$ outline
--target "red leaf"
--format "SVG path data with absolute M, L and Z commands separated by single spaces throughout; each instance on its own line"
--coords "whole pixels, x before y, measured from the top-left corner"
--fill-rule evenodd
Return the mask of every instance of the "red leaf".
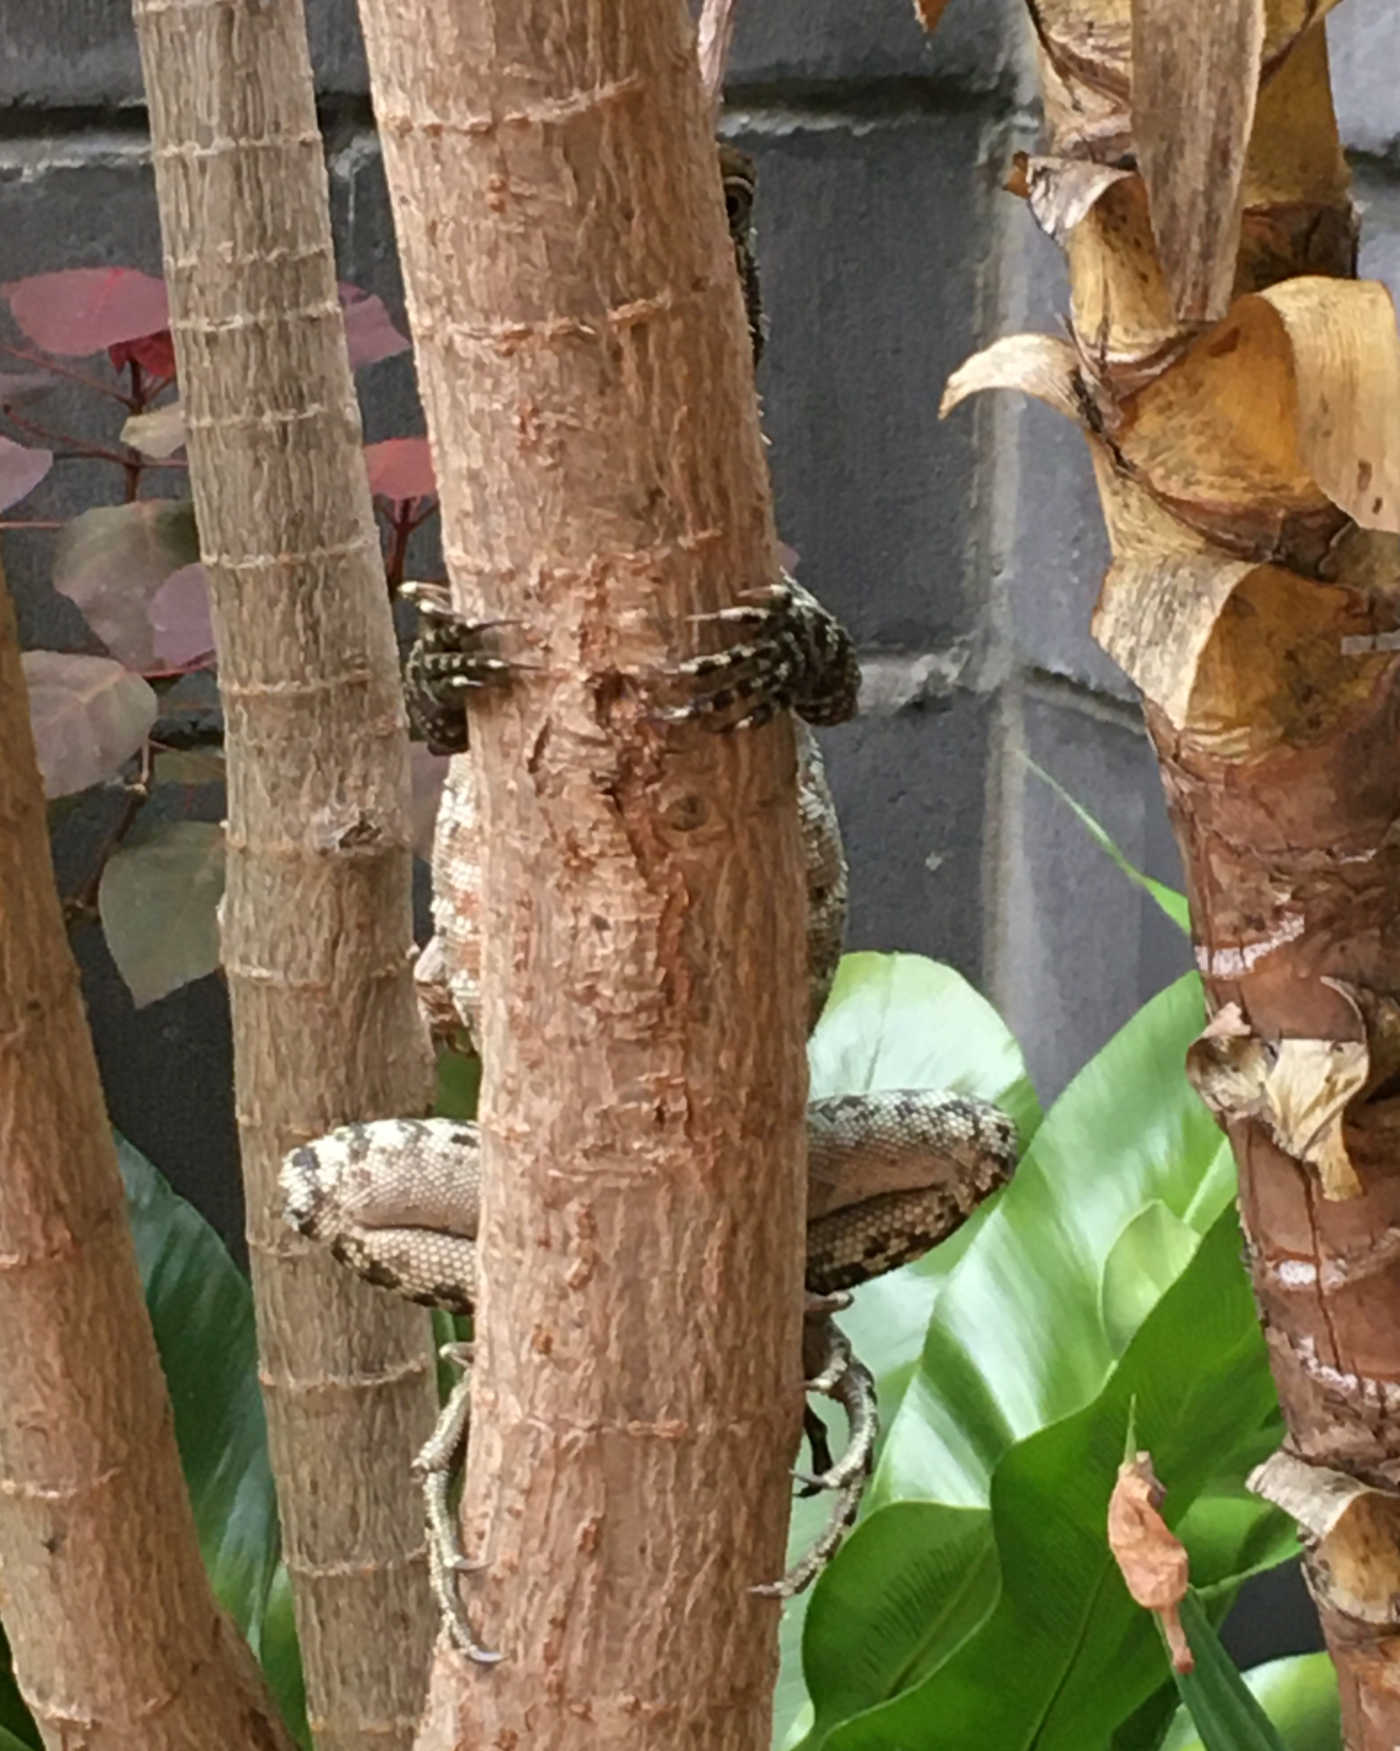
M 168 305 L 163 281 L 128 267 L 65 270 L 23 279 L 4 287 L 13 317 L 28 338 L 46 351 L 60 356 L 84 356 L 126 341 L 155 335 L 168 326 Z
M 113 345 L 108 350 L 112 366 L 120 372 L 132 359 L 153 379 L 173 379 L 177 373 L 172 336 L 168 329 L 161 330 Z
M 351 285 L 341 284 L 338 288 L 344 316 L 349 356 L 352 372 L 407 350 L 410 344 L 407 338 L 394 326 L 381 299 Z
M 423 436 L 385 440 L 364 447 L 372 495 L 392 500 L 396 506 L 412 500 L 436 495 L 436 483 L 427 439 Z
M 0 435 L 0 510 L 4 510 L 26 496 L 44 477 L 52 466 L 53 456 L 51 450 L 25 447 Z
M 196 562 L 171 572 L 150 600 L 149 617 L 154 630 L 154 653 L 158 661 L 172 668 L 184 668 L 214 651 L 214 643 L 210 619 L 207 576 L 202 565 Z

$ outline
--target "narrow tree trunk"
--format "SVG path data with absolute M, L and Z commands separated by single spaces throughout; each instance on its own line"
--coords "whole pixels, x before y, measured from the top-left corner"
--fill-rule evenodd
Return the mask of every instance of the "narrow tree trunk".
M 505 8 L 458 0 L 363 0 L 362 10 L 458 608 L 509 622 L 501 636 L 532 665 L 472 714 L 482 796 L 485 900 L 482 1292 L 464 1522 L 469 1553 L 486 1566 L 465 1583 L 479 1638 L 505 1656 L 489 1673 L 444 1654 L 436 1667 L 422 1745 L 755 1750 L 767 1745 L 777 1609 L 746 1591 L 779 1570 L 798 1407 L 803 1201 L 803 895 L 796 834 L 793 739 L 787 723 L 725 738 L 659 724 L 639 676 L 714 639 L 688 619 L 775 577 L 771 515 L 744 324 L 685 0 L 524 0 Z
M 49 1747 L 81 1745 L 93 1751 L 198 1751 L 212 1744 L 263 1751 L 291 1747 L 246 1644 L 211 1596 L 180 1468 L 170 1407 L 140 1284 L 110 1129 L 51 867 L 45 813 L 10 598 L 0 577 L 0 1160 L 0 1566 L 5 1626 L 21 1690 Z
M 1400 1740 L 1400 1456 L 1400 1043 L 1400 635 L 1400 345 L 1385 289 L 1353 282 L 1355 227 L 1331 104 L 1321 4 L 1135 0 L 1130 13 L 1041 0 L 1034 6 L 1049 127 L 1048 156 L 1023 165 L 1019 180 L 1043 224 L 1066 243 L 1072 278 L 1073 344 L 1020 336 L 971 361 L 950 386 L 950 402 L 974 387 L 1017 384 L 1081 418 L 1088 434 L 1115 556 L 1095 613 L 1095 634 L 1141 688 L 1186 869 L 1197 954 L 1213 1015 L 1189 1068 L 1234 1143 L 1254 1281 L 1288 1429 L 1287 1447 L 1257 1474 L 1254 1486 L 1296 1514 L 1305 1538 L 1305 1569 L 1340 1678 L 1349 1751 L 1390 1751 Z
M 430 1096 L 427 1044 L 412 992 L 407 748 L 395 650 L 336 291 L 325 177 L 301 7 L 293 0 L 187 6 L 137 0 L 171 307 L 203 559 L 210 578 L 227 734 L 229 813 L 223 955 L 232 1003 L 239 1121 L 270 1440 L 314 1728 L 321 1748 L 405 1746 L 413 1738 L 433 1629 L 418 1503 L 407 1469 L 436 1412 L 428 1316 L 364 1285 L 292 1236 L 281 1220 L 277 1165 L 287 1148 L 351 1119 L 423 1112 Z

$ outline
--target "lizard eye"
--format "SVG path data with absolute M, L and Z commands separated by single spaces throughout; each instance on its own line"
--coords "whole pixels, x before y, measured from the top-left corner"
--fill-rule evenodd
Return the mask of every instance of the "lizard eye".
M 752 211 L 752 189 L 745 183 L 735 180 L 726 180 L 724 187 L 727 218 L 732 232 L 737 227 L 747 225 Z

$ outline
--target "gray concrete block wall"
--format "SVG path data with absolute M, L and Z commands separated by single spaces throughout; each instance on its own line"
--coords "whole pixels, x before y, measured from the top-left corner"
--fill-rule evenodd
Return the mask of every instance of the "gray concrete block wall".
M 1011 396 L 982 397 L 940 424 L 936 406 L 947 374 L 969 353 L 1003 332 L 1053 328 L 1066 300 L 1061 257 L 1000 185 L 1013 150 L 1035 138 L 1026 30 L 1019 0 L 952 0 L 937 37 L 926 41 L 906 0 L 745 0 L 723 124 L 760 162 L 759 241 L 772 334 L 761 379 L 780 527 L 799 555 L 799 575 L 838 608 L 859 637 L 869 672 L 863 718 L 824 737 L 853 869 L 852 947 L 908 948 L 948 958 L 993 995 L 1022 1039 L 1042 1096 L 1049 1099 L 1140 1002 L 1188 964 L 1185 944 L 1097 849 L 1026 764 L 1036 760 L 1099 817 L 1131 858 L 1169 882 L 1178 875 L 1155 772 L 1128 684 L 1087 635 L 1106 550 L 1086 454 L 1077 435 L 1041 405 Z M 159 271 L 158 232 L 143 131 L 138 60 L 127 11 L 96 0 L 0 8 L 0 278 L 111 261 Z M 240 1245 L 225 1002 L 214 979 L 134 1013 L 95 931 L 78 948 L 113 1118 Z M 403 308 L 386 195 L 369 117 L 364 59 L 350 0 L 308 0 L 309 34 L 328 126 L 331 193 L 341 275 Z M 1400 286 L 1400 11 L 1391 0 L 1346 0 L 1329 22 L 1341 116 L 1367 220 L 1361 269 Z M 72 646 L 81 629 L 49 588 L 46 536 L 11 536 L 4 549 L 27 643 Z M 408 360 L 365 372 L 359 383 L 369 439 L 422 429 Z M 100 468 L 85 466 L 46 481 L 28 514 L 63 516 L 112 495 Z M 58 842 L 63 869 L 79 871 L 104 820 L 99 803 Z M 85 430 L 92 409 L 60 398 L 53 409 Z

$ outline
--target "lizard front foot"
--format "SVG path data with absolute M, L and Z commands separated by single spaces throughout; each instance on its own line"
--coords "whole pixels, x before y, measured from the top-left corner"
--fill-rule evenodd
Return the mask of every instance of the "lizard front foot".
M 507 622 L 466 620 L 454 612 L 446 586 L 428 582 L 403 583 L 399 593 L 419 608 L 420 630 L 406 661 L 404 675 L 405 697 L 413 729 L 425 740 L 431 753 L 449 755 L 465 751 L 468 745 L 466 695 L 469 690 L 506 685 L 519 666 L 493 649 L 492 634 Z
M 666 679 L 686 685 L 691 696 L 682 704 L 662 708 L 659 715 L 667 721 L 708 720 L 713 729 L 734 730 L 762 725 L 789 708 L 811 724 L 827 725 L 845 721 L 855 713 L 861 676 L 852 640 L 841 623 L 795 580 L 783 573 L 782 580 L 735 605 L 695 618 L 746 630 L 750 636 L 719 651 L 687 659 L 668 670 Z
M 812 1441 L 814 1460 L 820 1468 L 816 1475 L 802 1478 L 804 1495 L 831 1491 L 835 1500 L 826 1527 L 804 1554 L 778 1581 L 756 1585 L 749 1590 L 759 1596 L 789 1598 L 803 1591 L 828 1564 L 854 1523 L 871 1474 L 878 1428 L 878 1413 L 874 1377 L 852 1352 L 849 1342 L 830 1317 L 831 1308 L 848 1304 L 849 1296 L 808 1296 L 803 1341 L 807 1388 L 839 1402 L 850 1426 L 846 1451 L 832 1464 L 824 1439 Z
M 421 1483 L 425 1505 L 430 1584 L 444 1627 L 454 1645 L 475 1664 L 497 1664 L 504 1656 L 478 1645 L 458 1592 L 459 1576 L 480 1571 L 484 1564 L 470 1562 L 461 1549 L 450 1499 L 452 1482 L 460 1469 L 468 1437 L 470 1417 L 470 1365 L 474 1355 L 471 1343 L 449 1343 L 441 1347 L 439 1355 L 461 1371 L 431 1434 L 413 1461 L 412 1468 Z

